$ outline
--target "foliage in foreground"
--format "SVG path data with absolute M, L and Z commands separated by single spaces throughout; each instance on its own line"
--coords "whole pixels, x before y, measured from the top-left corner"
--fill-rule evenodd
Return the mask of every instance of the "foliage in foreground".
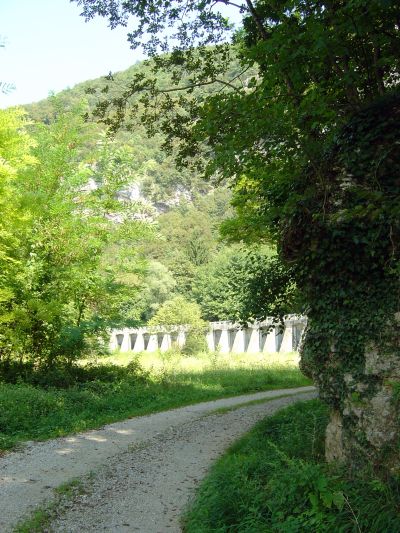
M 137 219 L 137 206 L 119 201 L 117 192 L 132 179 L 127 166 L 130 150 L 115 147 L 112 142 L 101 143 L 90 125 L 84 124 L 79 107 L 66 113 L 58 106 L 58 119 L 49 125 L 29 124 L 21 110 L 11 109 L 0 111 L 0 268 L 0 359 L 2 363 L 17 359 L 48 367 L 60 362 L 71 364 L 81 355 L 104 346 L 109 325 L 127 317 L 126 305 L 137 291 L 143 265 L 132 244 L 140 241 L 149 230 L 148 225 Z M 81 153 L 89 139 L 98 145 L 83 158 Z M 120 224 L 113 223 L 113 217 L 119 218 Z
M 309 531 L 318 532 L 362 532 L 375 533 L 400 531 L 400 482 L 394 480 L 384 483 L 364 474 L 359 474 L 351 478 L 344 472 L 323 464 L 324 448 L 324 432 L 328 419 L 327 408 L 320 401 L 314 400 L 291 406 L 264 420 L 228 451 L 213 468 L 200 490 L 194 503 L 185 518 L 185 533 L 203 533 L 212 531 L 249 533 L 274 532 L 292 533 Z
M 206 362 L 198 360 L 199 366 L 192 368 L 182 365 L 180 369 L 176 362 L 164 359 L 158 369 L 147 370 L 135 359 L 126 367 L 104 364 L 82 367 L 58 368 L 47 374 L 29 369 L 25 374 L 22 366 L 18 371 L 9 368 L 8 383 L 0 383 L 0 449 L 6 449 L 26 440 L 43 440 L 93 428 L 122 419 L 208 400 L 265 390 L 303 386 L 311 383 L 296 368 L 292 367 L 247 364 L 242 362 L 229 366 L 211 359 Z

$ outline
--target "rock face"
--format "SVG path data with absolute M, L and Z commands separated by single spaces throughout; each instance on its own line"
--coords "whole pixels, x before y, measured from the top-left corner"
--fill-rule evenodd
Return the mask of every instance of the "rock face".
M 344 454 L 343 441 L 343 429 L 342 418 L 339 411 L 333 410 L 331 413 L 330 421 L 326 429 L 326 441 L 325 454 L 327 462 L 344 462 L 345 458 Z
M 395 474 L 400 474 L 400 397 L 400 356 L 396 353 L 380 353 L 375 346 L 371 346 L 366 349 L 364 371 L 362 375 L 345 374 L 343 381 L 342 409 L 332 411 L 331 418 L 326 434 L 326 459 L 330 462 L 346 462 L 356 467 L 368 464 L 373 466 L 376 471 L 381 470 Z

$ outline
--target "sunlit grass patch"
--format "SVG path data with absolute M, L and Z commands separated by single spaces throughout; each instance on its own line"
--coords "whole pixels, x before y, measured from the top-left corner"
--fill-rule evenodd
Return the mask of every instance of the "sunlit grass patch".
M 297 367 L 299 362 L 299 356 L 298 352 L 272 353 L 234 353 L 224 354 L 217 352 L 213 352 L 209 353 L 205 352 L 200 353 L 195 356 L 182 355 L 176 351 L 171 350 L 163 353 L 159 351 L 155 352 L 142 352 L 138 353 L 130 352 L 120 352 L 116 351 L 111 355 L 95 359 L 97 364 L 114 364 L 120 366 L 126 366 L 133 360 L 137 359 L 143 367 L 149 370 L 163 368 L 164 364 L 172 363 L 174 367 L 175 371 L 193 371 L 197 370 L 201 371 L 210 366 L 220 366 L 225 368 L 252 367 L 274 365 L 290 366 Z

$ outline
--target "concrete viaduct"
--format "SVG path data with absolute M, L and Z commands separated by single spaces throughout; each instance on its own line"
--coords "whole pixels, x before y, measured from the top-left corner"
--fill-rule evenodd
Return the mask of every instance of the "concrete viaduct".
M 306 317 L 291 315 L 285 319 L 283 332 L 271 319 L 251 324 L 246 327 L 227 321 L 213 322 L 209 323 L 209 328 L 205 333 L 206 342 L 209 350 L 224 353 L 261 353 L 292 352 L 297 350 L 306 324 Z M 167 327 L 148 328 L 146 327 L 115 329 L 111 331 L 110 344 L 110 351 L 118 350 L 122 352 L 145 352 L 166 351 L 174 346 L 183 347 L 185 343 L 188 328 L 184 326 L 171 326 Z

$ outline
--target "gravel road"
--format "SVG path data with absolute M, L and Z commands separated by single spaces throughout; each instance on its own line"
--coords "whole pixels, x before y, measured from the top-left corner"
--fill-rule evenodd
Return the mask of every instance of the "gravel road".
M 28 444 L 22 451 L 9 453 L 0 458 L 0 529 L 2 533 L 12 532 L 18 522 L 28 516 L 37 507 L 54 500 L 54 488 L 75 478 L 84 479 L 85 493 L 63 502 L 47 531 L 68 533 L 111 532 L 171 533 L 180 532 L 179 517 L 212 463 L 234 441 L 264 417 L 293 402 L 316 397 L 315 389 L 310 386 L 297 389 L 284 389 L 207 402 L 115 423 L 96 430 L 50 441 Z M 243 402 L 283 396 L 264 403 L 240 406 Z M 225 413 L 215 413 L 216 408 L 241 406 Z

